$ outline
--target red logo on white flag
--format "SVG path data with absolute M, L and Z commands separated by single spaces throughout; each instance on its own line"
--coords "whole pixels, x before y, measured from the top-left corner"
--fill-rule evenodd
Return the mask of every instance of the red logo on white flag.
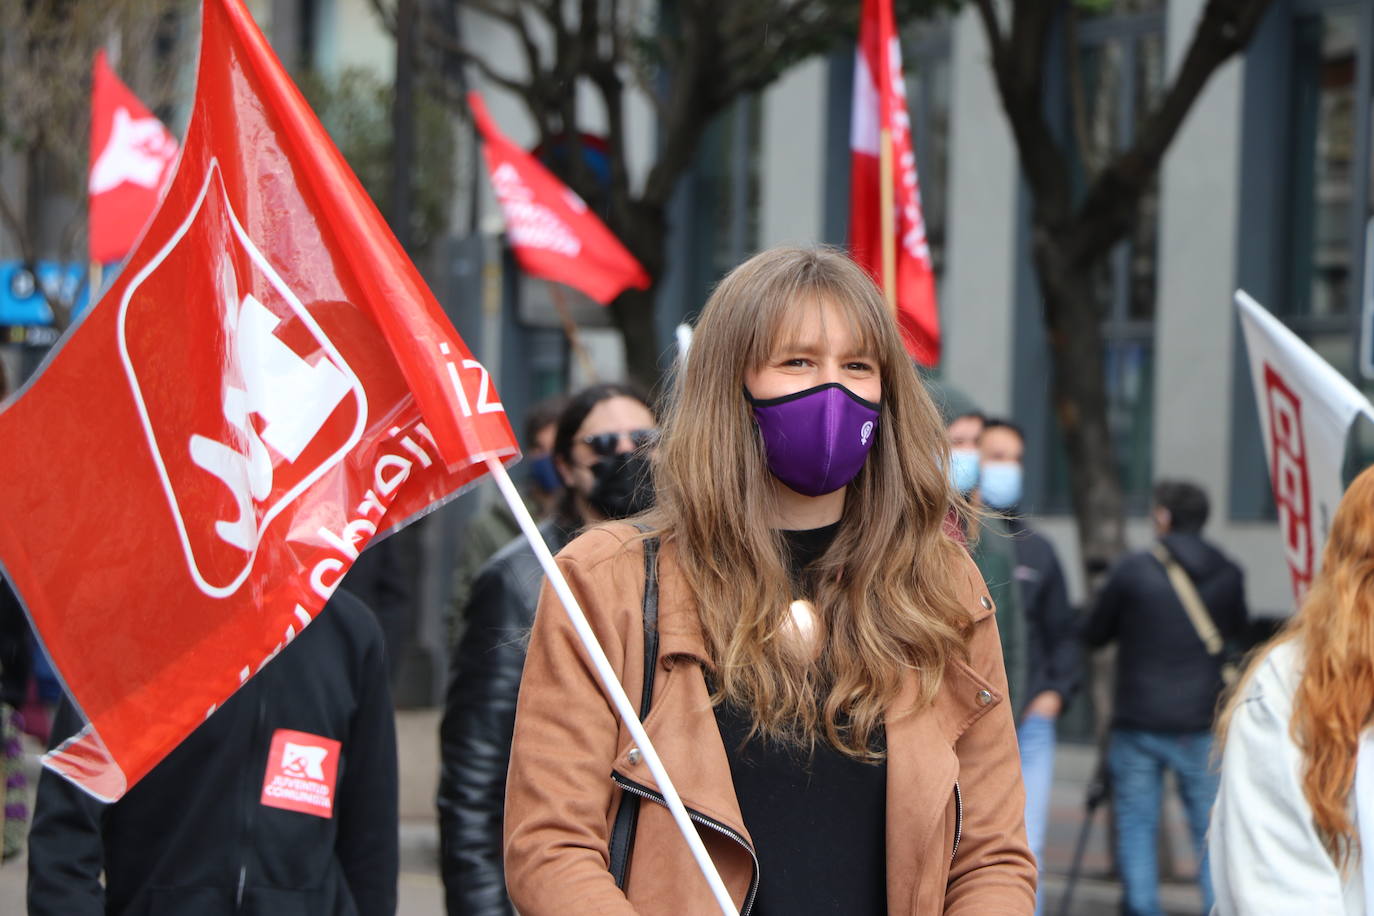
M 577 194 L 563 184 L 539 162 L 504 136 L 492 121 L 480 96 L 472 91 L 467 97 L 483 142 L 483 149 L 495 193 L 505 216 L 508 236 L 514 253 L 523 270 L 533 275 L 574 287 L 601 304 L 607 304 L 628 287 L 647 289 L 651 281 L 641 265 Z
M 260 801 L 262 805 L 328 818 L 332 817 L 341 744 L 335 740 L 299 731 L 276 729 L 269 752 Z
M 1263 367 L 1272 459 L 1271 478 L 1287 560 L 1293 582 L 1296 602 L 1300 606 L 1310 586 L 1314 574 L 1315 534 L 1307 451 L 1302 422 L 1302 401 L 1274 368 L 1267 364 Z
M 923 365 L 936 366 L 940 356 L 940 334 L 933 268 L 922 210 L 901 59 L 891 0 L 864 0 L 856 60 L 851 128 L 851 182 L 850 253 L 885 288 L 895 295 L 898 319 L 909 352 Z M 891 238 L 894 276 L 886 276 L 884 247 Z M 884 226 L 884 194 L 891 193 L 892 225 Z M 889 145 L 889 175 L 883 175 L 883 143 Z
M 486 472 L 486 461 L 518 455 L 508 422 L 484 368 L 474 360 L 238 0 L 205 0 L 196 101 L 185 145 L 163 200 L 115 283 L 67 337 L 26 391 L 0 411 L 0 452 L 6 459 L 7 486 L 0 489 L 0 560 L 88 726 L 48 755 L 44 762 L 101 798 L 117 799 L 312 620 L 369 540 L 420 516 Z
M 103 51 L 97 53 L 93 72 L 90 172 L 88 177 L 89 203 L 89 247 L 91 260 L 99 262 L 117 261 L 126 255 L 157 206 L 159 193 L 179 151 L 175 138 L 112 71 Z

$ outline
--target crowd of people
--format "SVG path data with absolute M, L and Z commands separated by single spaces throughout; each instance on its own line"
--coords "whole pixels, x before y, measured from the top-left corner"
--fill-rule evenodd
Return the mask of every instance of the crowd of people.
M 1322 570 L 1297 617 L 1236 676 L 1248 612 L 1241 569 L 1202 534 L 1210 511 L 1205 491 L 1184 480 L 1155 486 L 1151 547 L 1122 556 L 1081 610 L 1074 607 L 1054 545 L 1022 517 L 1025 432 L 1012 420 L 987 415 L 958 389 L 917 375 L 879 289 L 845 255 L 825 249 L 780 248 L 758 254 L 724 277 L 701 312 L 690 350 L 661 406 L 626 384 L 598 384 L 530 410 L 526 427 L 527 494 L 548 544 L 641 718 L 736 906 L 749 913 L 1025 913 L 1044 909 L 1036 880 L 1046 845 L 1059 717 L 1082 691 L 1088 650 L 1115 644 L 1113 699 L 1104 755 L 1115 811 L 1112 842 L 1127 914 L 1160 914 L 1157 849 L 1164 772 L 1174 773 L 1194 841 L 1204 905 L 1223 914 L 1290 911 L 1361 913 L 1374 862 L 1361 858 L 1360 832 L 1374 821 L 1374 746 L 1362 742 L 1374 703 L 1374 468 L 1356 478 L 1333 522 Z M 340 589 L 326 612 L 123 799 L 105 806 L 48 771 L 41 776 L 28 844 L 30 913 L 393 913 L 397 902 L 396 750 L 385 636 L 364 602 Z M 706 913 L 716 909 L 635 740 L 613 711 L 531 547 L 501 508 L 474 521 L 456 569 L 451 675 L 441 724 L 440 857 L 449 914 Z M 273 799 L 265 784 L 284 739 L 334 749 L 327 809 L 304 812 Z M 0 641 L 0 701 L 20 703 L 9 682 L 18 665 Z M 63 739 L 81 729 L 79 713 L 64 700 L 52 734 Z

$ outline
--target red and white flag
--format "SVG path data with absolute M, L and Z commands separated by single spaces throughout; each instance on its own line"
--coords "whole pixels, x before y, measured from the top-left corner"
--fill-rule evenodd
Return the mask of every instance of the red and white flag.
M 1294 591 L 1295 607 L 1302 603 L 1318 569 L 1331 520 L 1346 488 L 1342 476 L 1348 435 L 1359 413 L 1374 421 L 1374 405 L 1321 356 L 1249 296 L 1239 290 L 1234 296 L 1246 344 L 1284 550 Z
M 170 173 L 178 151 L 177 140 L 114 73 L 103 50 L 96 54 L 93 71 L 91 110 L 88 235 L 90 259 L 101 264 L 119 260 L 128 254 L 157 206 L 160 193 Z
M 102 799 L 118 798 L 311 621 L 368 541 L 428 511 L 485 472 L 485 458 L 514 458 L 518 447 L 486 371 L 471 355 L 238 0 L 205 0 L 197 92 L 185 145 L 164 199 L 115 283 L 63 341 L 36 378 L 0 409 L 0 560 L 88 726 L 46 757 L 45 763 Z
M 851 161 L 850 249 L 854 259 L 868 270 L 894 303 L 909 353 L 925 366 L 937 366 L 940 356 L 940 331 L 932 261 L 923 217 L 899 45 L 891 0 L 863 0 L 854 82 L 851 128 Z
M 571 286 L 605 306 L 627 288 L 647 289 L 651 281 L 641 265 L 577 194 L 567 187 L 544 166 L 499 131 L 477 92 L 468 92 L 468 103 L 483 139 L 483 149 L 493 187 L 506 221 L 507 234 L 520 267 L 531 275 Z

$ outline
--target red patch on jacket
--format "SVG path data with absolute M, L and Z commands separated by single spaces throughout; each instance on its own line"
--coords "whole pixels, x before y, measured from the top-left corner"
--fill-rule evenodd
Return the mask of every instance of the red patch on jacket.
M 274 733 L 268 758 L 261 798 L 262 805 L 328 818 L 332 817 L 341 742 L 320 736 L 286 729 L 277 729 Z

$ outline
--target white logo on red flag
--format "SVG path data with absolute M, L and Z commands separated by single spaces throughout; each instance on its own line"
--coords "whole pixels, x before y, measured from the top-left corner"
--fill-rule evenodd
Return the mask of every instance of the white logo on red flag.
M 512 244 L 546 250 L 568 257 L 575 257 L 582 251 L 580 242 L 567 226 L 553 211 L 536 200 L 533 192 L 521 179 L 515 168 L 508 163 L 503 163 L 492 172 L 493 188 L 507 218 L 507 230 Z
M 0 489 L 0 559 L 69 692 L 90 723 L 44 756 L 45 764 L 103 800 L 115 801 L 312 620 L 368 541 L 435 508 L 518 450 L 495 390 L 253 23 L 241 0 L 205 0 L 195 101 L 184 146 L 164 196 L 128 181 L 93 199 L 93 239 L 97 207 L 126 230 L 133 200 L 157 208 L 135 242 L 122 271 L 21 393 L 0 408 L 0 444 L 10 485 Z M 311 777 L 309 754 L 292 756 L 290 779 Z M 109 123 L 92 123 L 97 151 L 105 147 Z M 113 77 L 101 61 L 96 84 L 109 90 Z M 131 96 L 118 101 L 137 117 Z
M 156 208 L 165 179 L 170 175 L 178 152 L 178 142 L 132 91 L 119 80 L 102 51 L 97 53 L 92 76 L 88 226 L 88 241 L 91 260 L 104 263 L 125 258 Z
M 467 99 L 483 141 L 483 151 L 496 195 L 506 220 L 508 236 L 516 259 L 527 273 L 571 286 L 604 305 L 630 287 L 647 289 L 651 281 L 641 265 L 590 209 L 585 202 L 538 161 L 503 135 L 489 116 L 479 95 L 470 91 Z
M 328 818 L 332 817 L 341 742 L 309 733 L 277 728 L 273 736 L 260 801 L 265 806 Z
M 923 215 L 900 50 L 891 0 L 863 0 L 856 60 L 851 119 L 851 190 L 849 242 L 852 257 L 869 272 L 890 297 L 908 350 L 924 366 L 938 365 L 940 352 L 939 319 L 931 254 Z
M 212 160 L 190 213 L 168 243 L 142 267 L 125 290 L 119 307 L 120 352 L 193 580 L 205 594 L 219 599 L 235 592 L 247 578 L 265 527 L 358 443 L 367 419 L 367 400 L 360 381 L 311 314 L 255 245 L 227 200 L 218 161 Z M 184 304 L 187 309 L 209 309 L 219 316 L 220 338 L 198 337 L 172 349 L 142 327 L 159 320 L 167 286 L 198 275 L 218 296 L 196 298 Z M 218 389 L 207 402 L 187 403 L 184 387 L 206 365 L 219 366 Z M 231 239 L 237 244 L 207 259 L 210 237 Z
M 127 108 L 121 106 L 115 110 L 110 137 L 95 160 L 89 176 L 89 193 L 101 194 L 127 182 L 146 188 L 157 188 L 165 171 L 177 153 L 177 142 L 156 117 L 133 117 Z

